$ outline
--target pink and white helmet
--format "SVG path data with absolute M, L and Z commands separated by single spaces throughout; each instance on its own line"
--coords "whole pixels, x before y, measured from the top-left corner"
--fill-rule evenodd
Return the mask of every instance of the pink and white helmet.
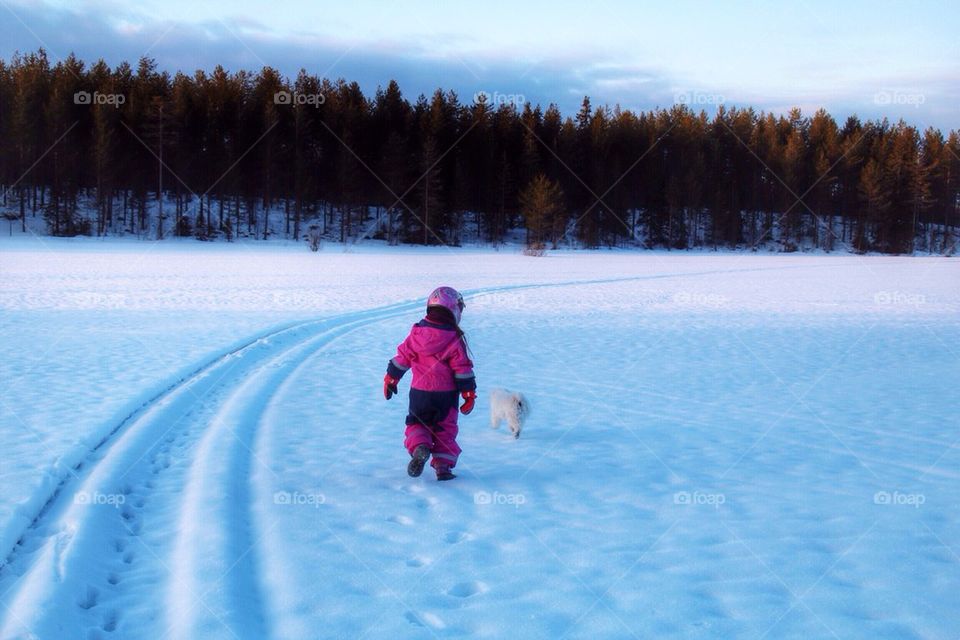
M 461 318 L 462 310 L 466 307 L 462 295 L 454 288 L 447 286 L 441 286 L 436 289 L 429 295 L 427 303 L 427 308 L 436 306 L 446 308 L 452 313 L 455 320 L 458 326 Z

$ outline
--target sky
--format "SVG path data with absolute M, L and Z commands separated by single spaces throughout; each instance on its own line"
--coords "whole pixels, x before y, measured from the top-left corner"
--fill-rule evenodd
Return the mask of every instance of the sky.
M 167 71 L 224 68 L 257 71 L 267 64 L 293 78 L 302 67 L 312 74 L 355 81 L 369 94 L 395 78 L 410 101 L 439 88 L 456 91 L 465 103 L 481 92 L 498 101 L 556 103 L 565 115 L 573 115 L 586 94 L 594 104 L 644 110 L 682 102 L 712 114 L 719 103 L 781 113 L 796 105 L 808 114 L 823 106 L 840 121 L 853 113 L 865 119 L 902 119 L 923 129 L 930 125 L 945 131 L 960 128 L 960 1 L 919 1 L 913 2 L 796 0 L 788 2 L 586 0 L 577 2 L 530 0 L 468 2 L 412 0 L 370 1 L 140 0 L 136 3 L 107 0 L 0 0 L 0 58 L 44 47 L 54 61 L 72 53 L 89 62 L 102 58 L 112 65 L 150 55 Z

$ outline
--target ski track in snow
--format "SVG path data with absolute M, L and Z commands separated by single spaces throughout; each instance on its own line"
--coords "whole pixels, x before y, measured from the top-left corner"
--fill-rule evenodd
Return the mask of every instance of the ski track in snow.
M 176 383 L 146 398 L 140 408 L 115 427 L 57 486 L 0 568 L 0 603 L 4 603 L 0 640 L 23 637 L 75 637 L 84 628 L 87 638 L 109 637 L 123 625 L 125 615 L 138 620 L 137 626 L 124 627 L 123 637 L 216 638 L 259 638 L 315 631 L 285 626 L 285 612 L 264 610 L 283 600 L 283 584 L 269 584 L 281 594 L 271 596 L 258 566 L 289 561 L 273 541 L 271 528 L 252 505 L 276 501 L 264 476 L 271 473 L 269 435 L 258 431 L 271 400 L 309 359 L 336 339 L 358 328 L 418 311 L 423 301 L 416 300 L 289 325 L 254 339 L 207 362 Z M 734 273 L 794 269 L 795 265 L 493 287 L 464 292 L 470 297 L 534 288 L 592 285 Z M 157 557 L 150 542 L 154 522 L 177 522 L 171 557 Z M 135 602 L 132 597 L 144 591 L 127 587 L 153 581 L 166 585 L 163 601 Z M 445 622 L 434 613 L 409 611 L 404 615 L 412 627 L 441 630 Z M 451 598 L 468 599 L 489 589 L 480 581 L 461 581 L 447 591 Z M 456 546 L 471 535 L 454 528 L 445 534 L 445 543 Z M 406 561 L 411 568 L 429 565 L 434 559 L 414 555 Z M 404 527 L 413 523 L 407 515 L 388 517 L 393 526 Z M 69 601 L 77 606 L 66 612 L 56 604 Z M 425 496 L 420 506 L 430 509 L 430 496 Z
M 250 513 L 254 439 L 260 419 L 272 395 L 301 363 L 334 339 L 357 328 L 418 310 L 423 302 L 418 300 L 289 325 L 251 340 L 201 365 L 172 385 L 147 397 L 138 409 L 125 418 L 61 481 L 0 567 L 0 600 L 5 606 L 0 638 L 70 636 L 80 629 L 89 629 L 88 638 L 108 637 L 121 624 L 123 611 L 141 611 L 161 621 L 161 632 L 172 638 L 206 637 L 255 638 L 270 636 L 265 614 L 255 607 L 266 600 L 257 572 L 259 540 L 270 533 L 252 528 Z M 471 297 L 536 288 L 592 285 L 798 268 L 792 265 L 489 287 L 463 293 Z M 145 522 L 158 518 L 178 521 L 172 558 L 158 558 L 141 537 L 149 535 Z M 124 583 L 161 578 L 168 574 L 165 603 L 131 603 L 125 596 Z M 455 586 L 450 595 L 465 599 L 486 589 L 483 584 L 465 583 Z M 411 625 L 442 628 L 434 614 L 408 614 Z M 65 612 L 54 603 L 74 600 L 75 610 Z M 450 532 L 448 544 L 463 541 L 464 532 Z
M 74 469 L 78 487 L 69 475 L 54 492 L 8 558 L 0 582 L 8 603 L 0 637 L 10 638 L 31 632 L 47 638 L 89 627 L 111 633 L 117 628 L 120 608 L 109 606 L 109 594 L 122 595 L 123 583 L 143 560 L 171 573 L 168 607 L 171 637 L 195 637 L 195 633 L 228 637 L 264 637 L 263 617 L 249 606 L 260 601 L 254 571 L 253 537 L 247 522 L 250 441 L 268 394 L 297 363 L 324 344 L 355 327 L 409 312 L 420 306 L 419 301 L 296 325 L 258 338 L 197 369 L 193 374 L 147 401 Z M 151 508 L 179 519 L 179 535 L 171 561 L 149 556 L 150 546 L 138 541 Z M 43 604 L 62 601 L 61 593 L 76 593 L 77 610 L 70 612 Z M 163 492 L 157 489 L 170 483 L 169 470 L 179 483 Z M 179 506 L 151 504 L 171 497 Z

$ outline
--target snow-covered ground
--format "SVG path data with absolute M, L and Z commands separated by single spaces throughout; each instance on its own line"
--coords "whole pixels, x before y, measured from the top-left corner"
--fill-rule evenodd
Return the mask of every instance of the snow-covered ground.
M 316 255 L 299 246 L 0 239 L 0 638 L 584 637 L 809 637 L 956 638 L 960 584 L 960 432 L 955 405 L 960 374 L 960 261 L 939 258 L 599 252 L 554 253 L 540 260 L 505 251 L 326 246 Z M 475 356 L 481 395 L 475 413 L 460 420 L 463 455 L 452 483 L 407 478 L 402 437 L 405 395 L 385 403 L 379 387 L 386 361 L 421 311 L 423 295 L 440 283 L 469 293 L 463 324 Z M 534 409 L 521 439 L 487 428 L 485 391 L 495 385 L 523 390 Z

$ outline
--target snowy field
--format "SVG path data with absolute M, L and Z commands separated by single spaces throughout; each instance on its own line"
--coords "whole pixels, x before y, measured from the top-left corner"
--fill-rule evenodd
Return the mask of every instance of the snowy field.
M 956 638 L 960 624 L 960 421 L 960 263 L 957 259 L 692 253 L 574 252 L 533 259 L 510 251 L 325 246 L 318 254 L 295 246 L 0 240 L 0 640 L 98 638 Z M 475 413 L 461 419 L 462 456 L 454 482 L 407 478 L 402 436 L 408 378 L 401 382 L 401 397 L 385 403 L 380 384 L 387 359 L 421 313 L 423 296 L 442 283 L 468 294 L 463 324 L 475 357 L 480 395 Z M 524 391 L 534 408 L 521 439 L 487 427 L 486 391 L 495 385 Z

